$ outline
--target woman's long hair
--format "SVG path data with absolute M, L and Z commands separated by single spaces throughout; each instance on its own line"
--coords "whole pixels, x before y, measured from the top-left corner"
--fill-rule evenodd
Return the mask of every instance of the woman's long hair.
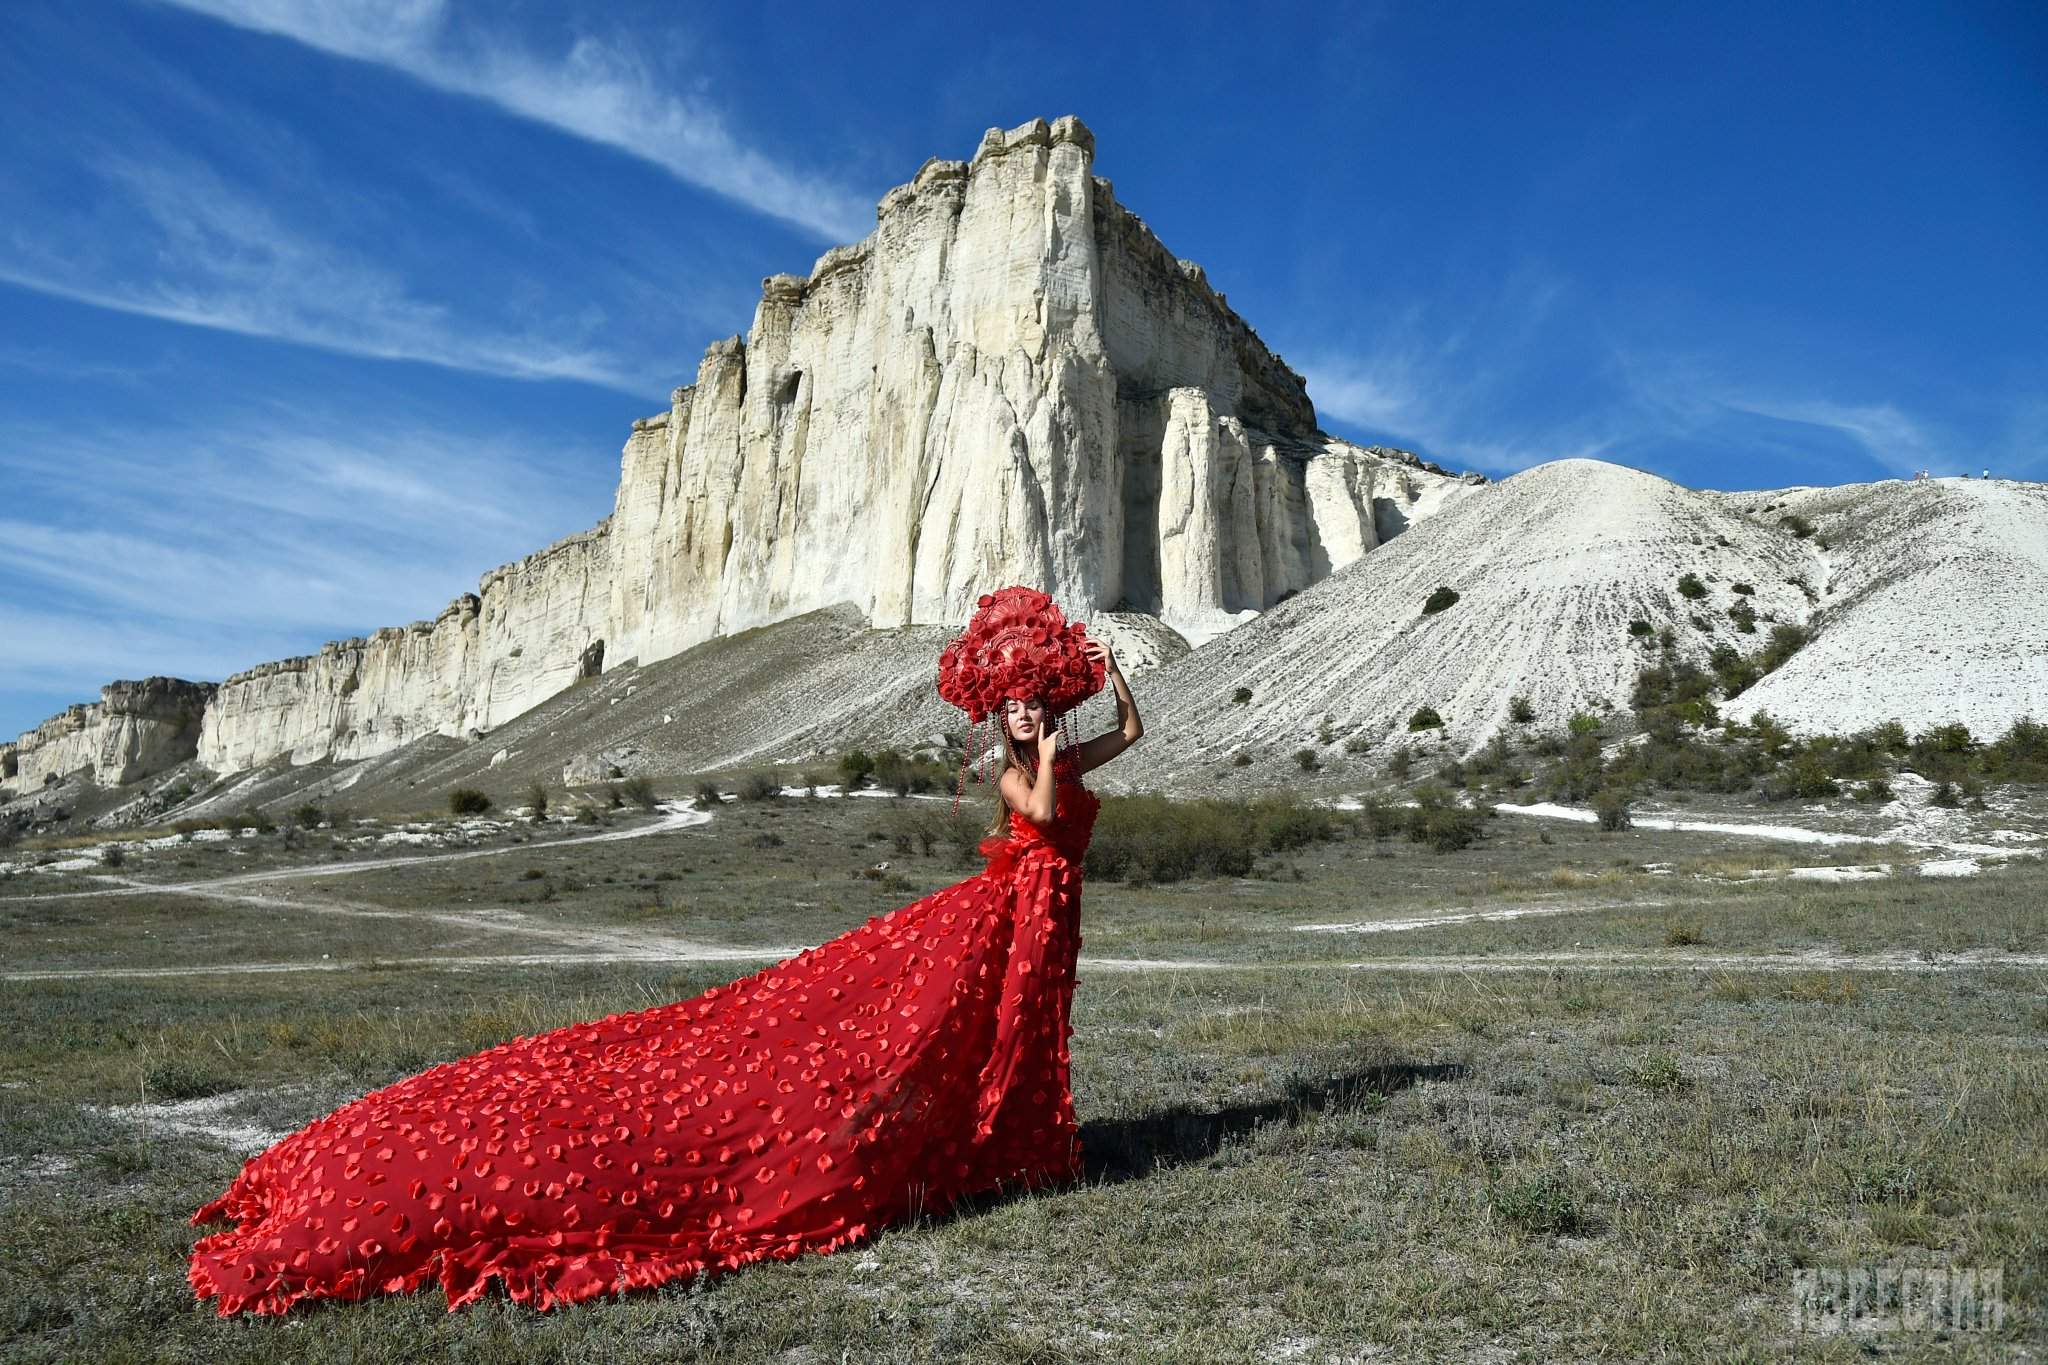
M 1031 753 L 1021 749 L 1011 734 L 1006 705 L 996 713 L 997 733 L 999 738 L 998 761 L 990 781 L 995 788 L 993 818 L 987 834 L 994 836 L 1008 835 L 1010 831 L 1009 806 L 1000 786 L 1002 774 L 1013 768 L 1022 773 L 1028 782 L 1035 782 L 1037 761 L 1034 742 Z M 1044 712 L 1044 727 L 1051 729 L 1060 729 L 1061 717 L 1048 708 Z

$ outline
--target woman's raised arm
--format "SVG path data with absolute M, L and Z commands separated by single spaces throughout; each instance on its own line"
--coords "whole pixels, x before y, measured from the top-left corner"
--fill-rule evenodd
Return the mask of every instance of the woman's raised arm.
M 1076 745 L 1076 763 L 1079 770 L 1085 772 L 1100 766 L 1120 754 L 1143 735 L 1144 727 L 1128 685 L 1108 646 L 1099 640 L 1089 639 L 1083 645 L 1084 652 L 1103 663 L 1108 680 L 1114 688 L 1117 711 L 1117 728 Z

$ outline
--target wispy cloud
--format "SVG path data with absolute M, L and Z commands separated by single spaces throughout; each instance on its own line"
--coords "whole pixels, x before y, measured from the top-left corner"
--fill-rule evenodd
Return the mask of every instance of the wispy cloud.
M 681 179 L 834 242 L 859 239 L 873 224 L 873 200 L 823 178 L 784 166 L 741 141 L 707 98 L 666 89 L 645 57 L 625 45 L 582 36 L 560 57 L 539 56 L 502 33 L 451 22 L 445 0 L 165 0 L 234 25 L 287 38 L 326 52 L 395 69 L 426 85 L 487 102 L 500 109 L 642 159 Z
M 270 206 L 192 157 L 162 149 L 147 161 L 101 146 L 88 151 L 79 163 L 107 196 L 103 209 L 120 223 L 116 231 L 42 217 L 14 222 L 0 258 L 0 282 L 108 309 L 375 358 L 420 361 L 462 370 L 528 379 L 573 379 L 643 395 L 659 386 L 654 377 L 628 374 L 616 359 L 596 351 L 564 346 L 541 335 L 502 335 L 419 297 L 389 268 L 295 228 Z
M 490 569 L 595 523 L 607 509 L 583 462 L 548 447 L 431 428 L 383 430 L 355 439 L 339 414 L 307 412 L 288 423 L 254 410 L 219 429 L 157 432 L 144 453 L 129 439 L 54 432 L 12 439 L 0 453 L 0 481 L 16 494 L 0 517 L 0 668 L 0 692 L 68 688 L 84 701 L 109 679 L 163 673 L 212 678 L 339 637 L 432 616 Z M 23 729 L 43 717 L 16 717 Z
M 1412 447 L 1453 466 L 1503 474 L 1555 459 L 1606 456 L 1614 450 L 1622 435 L 1594 414 L 1559 423 L 1522 422 L 1512 427 L 1493 414 L 1517 406 L 1507 392 L 1569 288 L 1566 280 L 1530 264 L 1507 273 L 1497 288 L 1459 309 L 1440 301 L 1397 308 L 1377 318 L 1371 335 L 1360 343 L 1301 347 L 1305 359 L 1299 366 L 1318 414 L 1405 448 Z

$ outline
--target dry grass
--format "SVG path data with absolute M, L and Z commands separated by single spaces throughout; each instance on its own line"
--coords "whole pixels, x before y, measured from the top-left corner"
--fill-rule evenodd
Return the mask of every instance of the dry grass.
M 850 872 L 887 859 L 918 890 L 962 875 L 949 853 L 895 855 L 885 805 L 818 801 L 729 808 L 704 832 L 577 847 L 501 840 L 505 855 L 259 887 L 304 898 L 302 908 L 148 896 L 6 902 L 11 968 L 351 955 L 340 971 L 9 982 L 0 1004 L 0 1355 L 27 1360 L 564 1360 L 1331 1361 L 1367 1358 L 1851 1359 L 1858 1342 L 1786 1335 L 1794 1268 L 1871 1262 L 2002 1266 L 2007 1332 L 1947 1343 L 1962 1358 L 2005 1359 L 2027 1350 L 2047 1294 L 2048 972 L 1995 967 L 1922 975 L 1826 969 L 1375 973 L 1341 969 L 1358 936 L 1293 932 L 1305 920 L 1577 903 L 1569 913 L 1371 935 L 1371 953 L 1482 957 L 1580 944 L 1670 953 L 1676 965 L 1704 939 L 1713 954 L 2039 947 L 2043 872 L 2025 867 L 1966 883 L 1708 885 L 1627 872 L 1613 843 L 1496 832 L 1468 857 L 1356 839 L 1275 862 L 1303 873 L 1142 888 L 1088 888 L 1083 953 L 1227 960 L 1228 971 L 1083 971 L 1075 1003 L 1075 1081 L 1090 1169 L 1086 1184 L 889 1231 L 865 1247 L 544 1316 L 495 1300 L 451 1317 L 433 1293 L 302 1312 L 282 1322 L 216 1322 L 185 1289 L 186 1214 L 232 1176 L 242 1153 L 120 1105 L 204 1101 L 221 1124 L 287 1132 L 354 1094 L 510 1036 L 693 994 L 743 969 L 720 963 L 438 967 L 437 958 L 549 946 L 507 928 L 690 936 L 708 942 L 814 941 L 904 898 Z M 1629 861 L 1722 857 L 1709 841 L 1659 835 L 1626 849 Z M 198 873 L 140 857 L 126 871 L 148 878 Z M 396 912 L 397 919 L 321 913 L 314 902 Z M 1907 1335 L 1878 1345 L 1910 1356 L 1938 1344 Z

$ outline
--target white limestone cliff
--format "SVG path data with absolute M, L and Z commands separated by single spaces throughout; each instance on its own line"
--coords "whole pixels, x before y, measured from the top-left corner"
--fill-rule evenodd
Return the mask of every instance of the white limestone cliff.
M 144 680 L 117 681 L 102 688 L 99 702 L 74 705 L 24 734 L 13 744 L 0 745 L 0 781 L 9 792 L 29 793 L 84 768 L 98 784 L 117 785 L 160 771 L 195 755 L 203 712 L 215 691 L 214 685 L 155 676 Z
M 1151 616 L 1195 644 L 1253 616 L 1373 549 L 1388 534 L 1484 480 L 1453 476 L 1399 452 L 1353 446 L 1320 433 L 1301 378 L 1270 352 L 1192 263 L 1176 259 L 1093 171 L 1093 136 L 1075 118 L 989 131 L 970 162 L 933 160 L 881 200 L 872 234 L 822 256 L 808 274 L 769 277 L 747 334 L 715 343 L 666 411 L 637 422 L 624 448 L 613 513 L 595 527 L 491 573 L 433 620 L 388 628 L 229 676 L 206 707 L 197 757 L 215 771 L 378 755 L 426 733 L 474 736 L 601 669 L 668 658 L 699 642 L 849 602 L 875 627 L 964 623 L 981 593 L 1010 582 L 1041 586 L 1074 611 Z

